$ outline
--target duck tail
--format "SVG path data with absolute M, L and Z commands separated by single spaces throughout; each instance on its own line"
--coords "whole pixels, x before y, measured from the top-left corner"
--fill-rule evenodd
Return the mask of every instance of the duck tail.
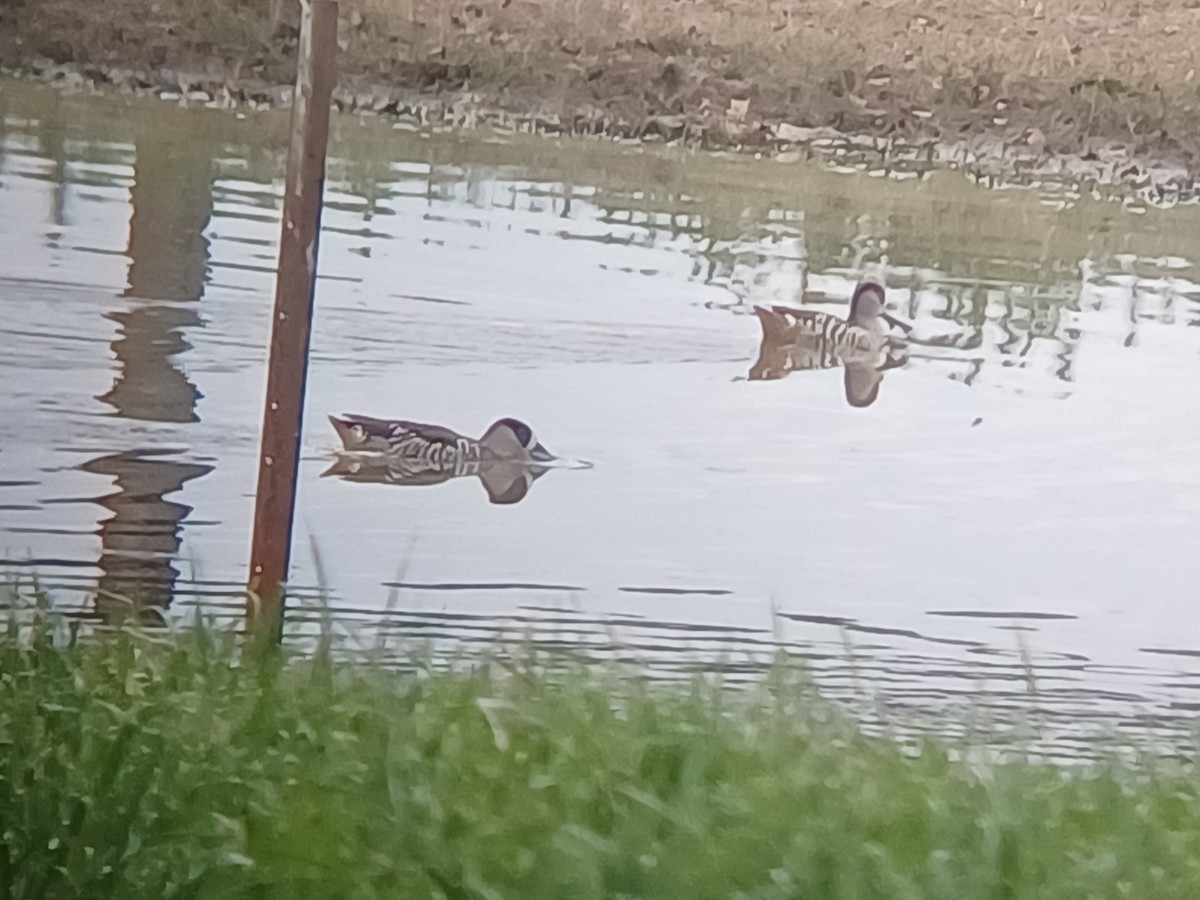
M 788 328 L 785 318 L 774 310 L 755 305 L 753 310 L 761 325 L 764 339 L 778 341 L 786 339 Z
M 361 438 L 355 435 L 351 422 L 345 419 L 329 415 L 328 418 L 338 436 L 342 440 L 345 450 L 355 450 L 362 442 Z
M 354 458 L 338 455 L 334 460 L 330 466 L 322 472 L 320 477 L 342 476 L 353 475 L 358 473 L 362 467 L 362 463 Z

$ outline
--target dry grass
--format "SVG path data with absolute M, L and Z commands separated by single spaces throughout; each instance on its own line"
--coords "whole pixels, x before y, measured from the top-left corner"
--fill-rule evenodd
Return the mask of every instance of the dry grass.
M 575 111 L 587 106 L 626 121 L 681 115 L 725 136 L 746 137 L 765 120 L 904 136 L 992 133 L 1053 149 L 1076 150 L 1089 135 L 1169 149 L 1186 158 L 1191 138 L 1200 134 L 1196 52 L 1190 36 L 1200 32 L 1200 0 L 614 0 L 342 0 L 343 71 L 348 84 L 412 88 L 471 87 L 505 104 Z M 39 0 L 35 16 L 27 11 L 33 0 L 0 0 L 0 30 L 22 40 L 0 39 L 0 59 L 40 53 L 60 59 L 127 65 L 217 67 L 275 82 L 288 81 L 297 9 L 292 0 L 110 0 L 102 17 L 90 0 Z
M 1197 60 L 1189 36 L 1200 23 L 1200 3 L 1178 0 L 939 0 L 587 0 L 345 0 L 342 7 L 421 45 L 426 53 L 444 48 L 453 55 L 498 42 L 521 54 L 567 53 L 595 60 L 624 45 L 652 44 L 663 52 L 706 57 L 743 53 L 759 75 L 783 74 L 817 64 L 877 65 L 895 75 L 940 76 L 956 71 L 996 73 L 998 80 L 1114 77 L 1136 82 L 1189 81 Z

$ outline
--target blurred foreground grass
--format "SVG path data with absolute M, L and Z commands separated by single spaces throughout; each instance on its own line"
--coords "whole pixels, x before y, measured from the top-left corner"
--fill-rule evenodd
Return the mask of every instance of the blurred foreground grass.
M 516 665 L 481 661 L 470 671 L 399 674 L 370 659 L 336 661 L 327 646 L 308 656 L 251 652 L 229 634 L 199 627 L 174 633 L 122 630 L 79 637 L 52 614 L 44 600 L 6 588 L 12 612 L 0 642 L 0 896 L 16 898 L 759 898 L 1193 898 L 1200 895 L 1200 791 L 1190 765 L 1159 759 L 1060 767 L 1031 761 L 981 762 L 984 752 L 930 740 L 913 749 L 865 735 L 817 694 L 801 673 L 783 665 L 756 689 L 733 691 L 700 679 L 683 686 L 651 685 L 631 667 L 544 666 L 531 650 Z

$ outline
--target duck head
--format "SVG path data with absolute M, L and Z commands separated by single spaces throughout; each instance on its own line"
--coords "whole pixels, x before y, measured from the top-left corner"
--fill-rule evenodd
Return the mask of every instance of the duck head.
M 879 283 L 869 280 L 864 280 L 857 285 L 852 296 L 848 318 L 851 323 L 863 326 L 869 326 L 878 322 L 885 310 L 885 295 L 884 288 Z
M 492 424 L 480 440 L 480 446 L 495 458 L 520 461 L 547 462 L 556 458 L 538 442 L 531 428 L 522 421 L 512 418 L 503 418 Z
M 891 316 L 885 309 L 885 289 L 879 282 L 867 279 L 857 285 L 851 300 L 849 315 L 849 322 L 864 327 L 876 327 L 881 320 L 891 326 L 899 328 L 907 333 L 912 330 L 911 326 Z

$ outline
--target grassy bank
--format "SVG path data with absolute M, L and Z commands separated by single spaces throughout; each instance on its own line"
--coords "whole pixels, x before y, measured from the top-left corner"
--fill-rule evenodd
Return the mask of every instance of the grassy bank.
M 124 631 L 78 642 L 46 617 L 42 626 L 9 627 L 0 642 L 0 893 L 7 897 L 604 898 L 935 898 L 1194 897 L 1200 889 L 1200 789 L 1190 772 L 1164 763 L 1063 768 L 1029 762 L 969 766 L 934 742 L 913 753 L 860 733 L 797 676 L 782 671 L 760 690 L 733 693 L 698 682 L 688 688 L 650 688 L 630 669 L 566 668 L 549 679 L 532 656 L 516 667 L 484 667 L 457 674 L 396 675 L 369 662 L 247 657 L 229 637 L 198 630 L 170 636 Z
M 984 135 L 1039 152 L 1082 153 L 1112 143 L 1191 165 L 1200 131 L 1200 85 L 1192 37 L 1200 25 L 1200 4 L 1170 0 L 899 0 L 483 0 L 343 0 L 342 65 L 344 90 L 382 111 L 397 106 L 397 90 L 436 93 L 471 87 L 475 102 L 556 121 L 561 127 L 695 139 L 713 143 L 766 143 L 798 134 L 794 127 L 825 127 L 882 137 L 952 139 Z M 101 9 L 89 0 L 0 0 L 0 61 L 23 68 L 45 60 L 78 66 L 91 77 L 127 84 L 163 80 L 175 89 L 255 91 L 292 82 L 298 4 L 287 0 L 111 0 Z M 181 86 L 177 72 L 192 73 Z

